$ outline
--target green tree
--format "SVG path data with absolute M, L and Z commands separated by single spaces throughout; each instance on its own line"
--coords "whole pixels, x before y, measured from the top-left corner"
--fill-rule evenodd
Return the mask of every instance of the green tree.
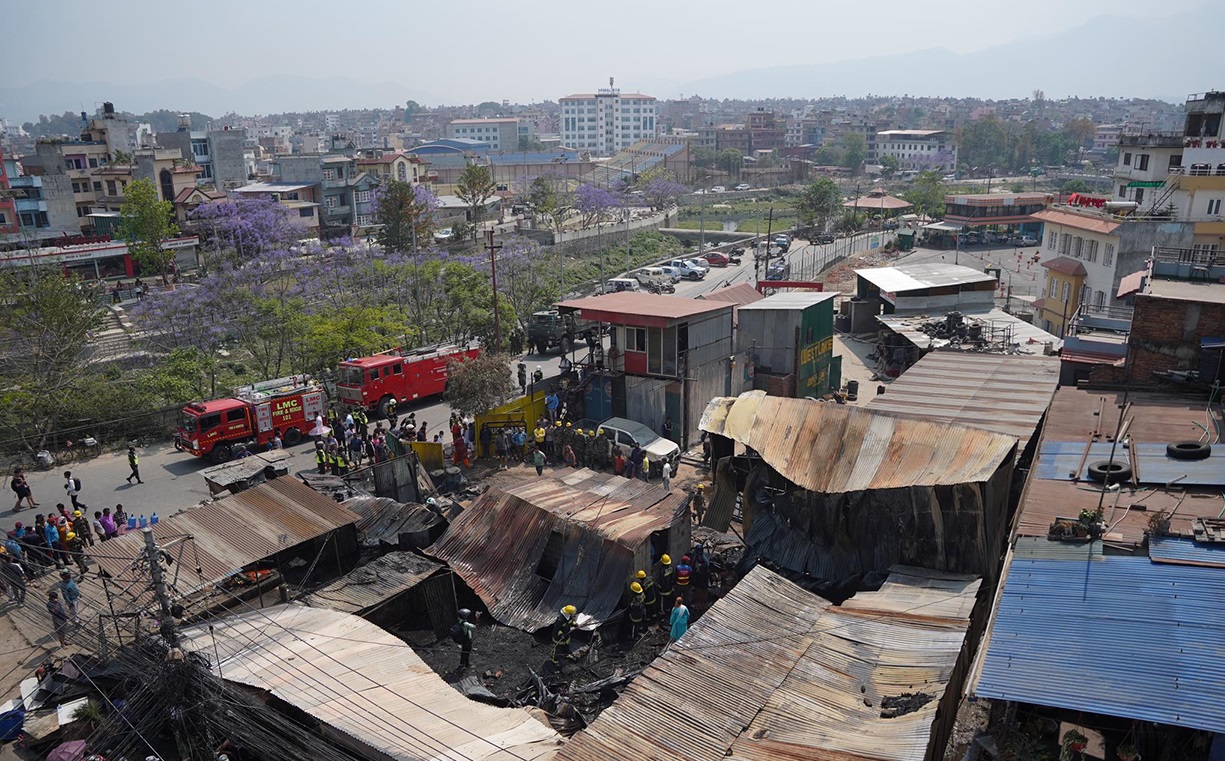
M 812 161 L 819 166 L 842 166 L 844 162 L 845 152 L 840 147 L 832 145 L 824 145 L 813 152 Z
M 471 163 L 466 166 L 459 176 L 457 184 L 456 195 L 470 207 L 471 218 L 474 223 L 479 223 L 485 214 L 485 205 L 495 192 L 496 188 L 491 168 L 486 165 Z
M 795 203 L 795 208 L 800 225 L 806 227 L 814 227 L 819 231 L 825 231 L 828 219 L 838 210 L 842 195 L 834 181 L 828 178 L 821 178 L 805 188 Z
M 502 105 L 496 102 L 490 101 L 486 101 L 479 104 L 476 108 L 478 116 L 484 118 L 493 117 L 499 115 L 502 111 Z
M 856 173 L 864 162 L 866 155 L 866 138 L 858 132 L 847 131 L 841 138 L 841 144 L 844 152 L 842 166 L 849 168 Z
M 900 164 L 898 159 L 892 155 L 886 155 L 880 158 L 880 163 L 882 167 L 882 173 L 884 177 L 889 178 L 895 174 L 899 168 Z
M 743 154 L 739 149 L 733 148 L 728 148 L 719 151 L 718 168 L 725 171 L 731 176 L 738 177 L 743 163 Z
M 544 150 L 545 146 L 536 135 L 526 134 L 520 136 L 518 142 L 518 150 L 526 152 L 531 151 L 539 151 Z
M 33 268 L 0 272 L 0 341 L 4 345 L 5 360 L 0 365 L 0 425 L 9 433 L 4 438 L 19 437 L 28 448 L 34 449 L 48 445 L 48 436 L 73 416 L 87 387 L 98 381 L 84 361 L 91 331 L 99 326 L 103 312 L 98 295 L 91 286 L 64 277 L 61 268 Z
M 120 234 L 128 243 L 129 251 L 141 265 L 159 271 L 164 285 L 169 282 L 168 273 L 169 265 L 174 259 L 176 250 L 163 248 L 163 244 L 180 233 L 173 219 L 173 203 L 159 200 L 158 190 L 149 179 L 138 179 L 128 184 L 124 194 L 125 200 L 121 208 Z
M 434 226 L 431 204 L 432 197 L 426 192 L 405 181 L 391 180 L 378 190 L 374 218 L 375 223 L 380 226 L 377 235 L 378 242 L 388 251 L 403 252 L 415 251 L 420 247 L 431 243 Z
M 526 198 L 527 204 L 535 218 L 546 223 L 556 232 L 561 232 L 568 207 L 565 197 L 555 189 L 551 183 L 544 177 L 536 177 L 530 184 Z
M 410 99 L 406 102 L 405 109 L 405 117 L 406 121 L 410 121 L 414 115 L 422 111 L 423 110 L 419 103 L 412 99 Z
M 712 168 L 718 163 L 719 157 L 719 153 L 715 149 L 702 147 L 693 150 L 692 154 L 694 166 L 705 168 Z
M 993 165 L 1001 167 L 1011 166 L 1011 148 L 1007 132 L 1003 124 L 994 115 L 968 124 L 962 128 L 960 140 L 960 158 L 973 167 L 987 167 Z
M 1061 187 L 1061 191 L 1065 193 L 1087 193 L 1090 189 L 1087 183 L 1082 180 L 1073 178 L 1075 179 L 1066 180 Z
M 943 216 L 946 189 L 939 173 L 932 171 L 926 171 L 919 174 L 911 186 L 903 195 L 904 199 L 913 204 L 915 213 L 935 217 Z
M 510 367 L 510 357 L 492 352 L 482 352 L 478 357 L 448 362 L 448 378 L 444 399 L 452 409 L 463 415 L 477 415 L 499 406 L 509 400 L 515 393 Z

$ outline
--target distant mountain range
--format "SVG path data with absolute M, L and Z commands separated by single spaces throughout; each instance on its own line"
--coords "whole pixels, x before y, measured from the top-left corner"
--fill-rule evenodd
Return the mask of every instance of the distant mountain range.
M 386 81 L 366 82 L 341 77 L 315 78 L 296 75 L 275 75 L 247 81 L 230 89 L 196 78 L 169 79 L 151 83 L 63 82 L 45 80 L 14 87 L 0 87 L 0 116 L 17 123 L 37 120 L 38 115 L 83 111 L 91 113 L 104 101 L 112 101 L 119 110 L 135 113 L 164 109 L 201 112 L 218 115 L 233 112 L 248 115 L 298 111 L 389 108 L 411 99 L 427 103 L 441 103 L 439 96 Z
M 825 64 L 785 66 L 743 71 L 686 82 L 666 94 L 717 98 L 777 98 L 860 97 L 866 94 L 994 98 L 1023 98 L 1040 88 L 1048 98 L 1079 97 L 1136 97 L 1181 102 L 1188 93 L 1225 88 L 1225 67 L 1221 55 L 1220 29 L 1225 28 L 1225 3 L 1215 2 L 1195 11 L 1165 18 L 1145 19 L 1104 16 L 1058 34 L 996 46 L 970 54 L 957 54 L 941 48 Z M 890 25 L 871 46 L 887 51 L 892 36 L 904 32 Z M 821 45 L 820 34 L 807 34 L 811 46 Z

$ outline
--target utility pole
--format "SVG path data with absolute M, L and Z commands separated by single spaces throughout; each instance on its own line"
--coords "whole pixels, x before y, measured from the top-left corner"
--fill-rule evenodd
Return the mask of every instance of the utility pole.
M 700 218 L 700 237 L 699 256 L 705 251 L 705 194 L 704 192 L 700 206 L 701 211 Z
M 770 255 L 772 225 L 773 207 L 771 206 L 768 211 L 768 217 L 767 232 L 765 242 L 765 254 L 764 267 L 767 278 L 769 273 Z
M 495 352 L 500 352 L 501 346 L 499 309 L 499 298 L 497 281 L 496 252 L 502 248 L 502 244 L 494 244 L 494 231 L 491 229 L 486 231 L 487 239 L 486 247 L 490 253 L 491 274 L 493 297 L 494 339 L 494 346 Z
M 149 564 L 151 578 L 153 583 L 153 590 L 158 600 L 161 618 L 160 623 L 161 635 L 171 649 L 177 648 L 179 644 L 169 597 L 160 561 L 159 551 L 155 542 L 151 526 L 143 529 L 146 553 L 146 559 Z

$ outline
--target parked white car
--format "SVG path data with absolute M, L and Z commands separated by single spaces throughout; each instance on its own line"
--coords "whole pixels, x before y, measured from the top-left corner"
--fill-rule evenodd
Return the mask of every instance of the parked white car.
M 679 446 L 674 442 L 661 436 L 644 424 L 624 418 L 613 417 L 603 421 L 599 426 L 605 436 L 622 449 L 627 457 L 635 445 L 645 450 L 650 461 L 651 474 L 656 475 L 664 460 L 672 465 L 674 474 L 681 455 Z
M 692 280 L 703 280 L 707 273 L 707 269 L 700 266 L 695 266 L 690 260 L 684 259 L 675 259 L 666 262 L 664 266 L 673 268 L 679 272 L 682 278 Z

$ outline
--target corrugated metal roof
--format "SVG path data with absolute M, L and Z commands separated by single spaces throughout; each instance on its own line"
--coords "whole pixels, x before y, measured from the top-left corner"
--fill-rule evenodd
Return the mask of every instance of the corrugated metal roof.
M 562 740 L 553 730 L 524 710 L 496 708 L 470 700 L 442 680 L 406 643 L 358 616 L 325 609 L 291 604 L 229 616 L 184 631 L 185 647 L 209 653 L 208 659 L 225 680 L 264 689 L 370 748 L 395 760 L 456 759 L 499 761 L 538 759 L 550 756 Z
M 382 556 L 354 570 L 331 583 L 311 593 L 306 602 L 313 607 L 323 607 L 333 610 L 360 615 L 393 597 L 412 588 L 420 582 L 445 568 L 442 564 L 405 552 L 394 552 Z
M 925 263 L 853 270 L 858 276 L 878 287 L 881 291 L 898 294 L 911 291 L 960 285 L 967 285 L 997 280 L 995 276 L 970 267 L 940 262 Z
M 359 516 L 357 523 L 357 530 L 363 542 L 373 544 L 382 541 L 391 544 L 399 544 L 399 534 L 427 531 L 443 521 L 442 517 L 422 505 L 406 503 L 383 497 L 359 496 L 345 501 L 344 506 Z
M 758 290 L 748 283 L 739 283 L 734 285 L 709 292 L 695 297 L 701 300 L 715 301 L 734 304 L 739 307 L 759 301 L 765 298 Z
M 835 493 L 914 486 L 951 485 L 987 481 L 1000 465 L 1011 458 L 1016 438 L 985 430 L 893 414 L 879 414 L 869 409 L 797 399 L 767 396 L 763 391 L 752 391 L 735 398 L 715 398 L 702 416 L 701 430 L 727 436 L 756 451 L 772 467 L 790 481 L 809 491 Z
M 998 308 L 978 309 L 972 304 L 960 307 L 964 322 L 983 326 L 984 340 L 997 340 L 1003 344 L 1006 330 L 1010 344 L 1009 351 L 1033 355 L 1044 355 L 1048 342 L 1054 351 L 1062 347 L 1064 340 Z M 902 336 L 921 349 L 948 349 L 971 352 L 982 352 L 980 345 L 967 341 L 954 345 L 949 339 L 929 335 L 920 329 L 923 324 L 943 319 L 944 314 L 909 313 L 876 316 L 877 321 Z
M 886 393 L 872 397 L 866 408 L 879 412 L 923 415 L 924 418 L 983 428 L 1016 437 L 1019 441 L 1018 454 L 1023 451 L 1050 404 L 1058 385 L 1060 366 L 1059 358 L 941 352 L 934 352 L 926 355 L 888 386 Z
M 1225 726 L 1225 663 L 1219 613 L 1225 606 L 1225 572 L 1218 569 L 1150 562 L 1146 557 L 1106 556 L 1097 561 L 1032 559 L 1010 556 L 1006 576 L 970 690 L 974 695 L 1215 731 Z
M 1149 557 L 1153 562 L 1160 563 L 1202 566 L 1216 568 L 1225 568 L 1225 544 L 1213 542 L 1198 542 L 1193 540 L 1158 536 L 1150 536 L 1149 541 Z
M 651 664 L 612 705 L 557 753 L 558 761 L 609 761 L 678 758 L 706 761 L 791 758 L 924 759 L 938 703 L 947 686 L 966 634 L 968 616 L 979 587 L 978 579 L 899 568 L 879 592 L 869 594 L 855 606 L 836 607 L 758 565 L 689 629 L 688 633 Z M 929 693 L 934 699 L 912 713 L 889 719 L 880 718 L 882 698 L 917 692 Z
M 655 533 L 689 519 L 685 494 L 665 491 L 662 487 L 604 474 L 580 471 L 566 477 L 573 485 L 551 477 L 530 481 L 506 490 L 491 488 L 474 500 L 426 553 L 447 563 L 487 605 L 492 616 L 502 624 L 534 631 L 551 623 L 562 606 L 571 603 L 600 623 L 615 612 L 633 568 L 635 551 Z M 560 556 L 548 578 L 538 575 L 539 565 L 552 538 L 555 553 L 560 542 Z
M 1032 469 L 1018 510 L 1017 535 L 1045 537 L 1052 522 L 1058 517 L 1074 518 L 1084 509 L 1096 510 L 1101 495 L 1091 482 L 1066 480 L 1066 470 L 1074 470 L 1095 432 L 1099 435 L 1090 451 L 1109 453 L 1109 441 L 1116 434 L 1124 392 L 1067 387 L 1056 392 L 1045 420 L 1039 451 L 1055 452 L 1061 442 L 1077 453 L 1059 461 L 1067 466 L 1062 478 L 1042 478 L 1048 469 L 1041 457 Z M 1111 530 L 1105 538 L 1109 543 L 1142 547 L 1151 516 L 1158 511 L 1171 512 L 1169 534 L 1191 537 L 1194 518 L 1217 518 L 1225 504 L 1218 487 L 1193 486 L 1175 491 L 1156 486 L 1135 490 L 1126 488 L 1102 500 L 1105 521 Z M 1162 451 L 1166 443 L 1199 437 L 1203 431 L 1198 425 L 1221 424 L 1220 411 L 1205 412 L 1206 399 L 1159 392 L 1132 392 L 1126 397 L 1130 405 L 1127 450 L 1120 447 L 1116 456 L 1129 460 L 1129 450 L 1151 451 L 1151 445 Z M 1160 467 L 1171 478 L 1204 468 L 1195 461 L 1160 462 Z M 1138 462 L 1142 482 L 1150 480 L 1145 465 L 1153 460 L 1147 455 Z
M 824 291 L 820 292 L 806 291 L 778 293 L 742 306 L 741 308 L 748 310 L 800 310 L 833 299 L 840 294 L 836 291 Z
M 702 314 L 731 309 L 728 304 L 716 301 L 692 299 L 678 296 L 626 291 L 560 302 L 555 305 L 562 312 L 579 311 L 584 318 L 624 324 L 642 318 L 654 318 L 669 321 L 682 319 Z
M 248 565 L 356 521 L 357 515 L 293 478 L 278 478 L 264 484 L 206 505 L 196 506 L 151 527 L 159 545 L 177 538 L 192 537 L 191 545 L 183 553 L 184 570 L 178 576 L 176 587 L 181 594 L 207 587 Z M 115 578 L 123 578 L 131 560 L 145 553 L 144 536 L 138 531 L 125 534 L 86 550 L 95 564 Z M 202 573 L 186 571 L 198 562 Z

